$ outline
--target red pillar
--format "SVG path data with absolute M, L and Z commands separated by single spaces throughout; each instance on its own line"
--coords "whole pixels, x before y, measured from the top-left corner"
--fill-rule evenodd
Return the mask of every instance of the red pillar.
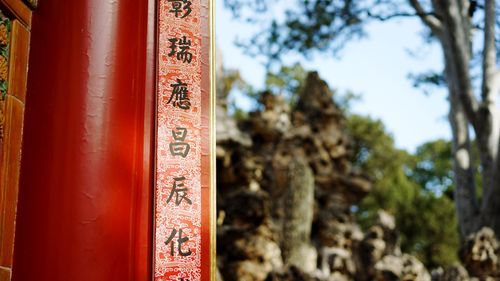
M 150 280 L 152 171 L 151 150 L 154 90 L 154 4 L 155 0 L 41 0 L 33 16 L 33 21 L 22 157 L 19 201 L 16 232 L 13 280 L 18 281 L 128 281 Z

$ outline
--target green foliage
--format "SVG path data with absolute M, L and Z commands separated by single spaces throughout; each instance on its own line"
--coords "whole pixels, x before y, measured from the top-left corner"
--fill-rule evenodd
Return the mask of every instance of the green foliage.
M 240 121 L 247 120 L 249 116 L 247 112 L 239 108 L 235 107 L 234 106 L 234 111 L 232 115 L 235 119 L 235 120 Z
M 299 64 L 297 63 L 291 66 L 282 66 L 278 72 L 273 72 L 271 71 L 266 74 L 266 81 L 265 83 L 267 88 L 275 93 L 280 94 L 285 94 L 288 96 L 295 95 L 300 92 L 302 86 L 308 72 Z
M 249 94 L 253 93 L 253 89 L 241 76 L 239 70 L 229 69 L 224 69 L 218 73 L 218 85 L 217 83 L 218 91 L 218 95 L 223 98 L 227 98 L 227 97 L 232 91 L 237 90 L 242 91 Z
M 290 103 L 292 105 L 296 103 L 299 92 L 300 93 L 307 74 L 307 71 L 298 63 L 291 66 L 282 66 L 277 72 L 269 71 L 267 72 L 265 82 L 266 90 L 271 92 L 276 95 L 281 95 L 285 96 Z
M 364 22 L 362 18 L 366 17 L 367 13 L 362 1 L 344 1 L 322 0 L 305 1 L 299 0 L 297 1 L 281 1 L 287 7 L 283 13 L 283 20 L 274 19 L 269 22 L 265 32 L 260 32 L 252 37 L 250 41 L 242 44 L 248 53 L 256 55 L 264 55 L 272 60 L 278 60 L 289 50 L 297 51 L 304 54 L 317 50 L 321 51 L 332 50 L 336 53 L 348 41 L 354 38 L 359 38 L 364 35 L 363 28 Z M 258 0 L 225 0 L 226 6 L 230 8 L 236 16 L 251 22 L 267 20 L 263 17 L 258 20 L 258 14 L 265 14 L 273 4 L 277 4 L 279 1 L 264 3 Z M 259 12 L 244 17 L 244 12 L 253 9 Z
M 303 88 L 308 72 L 299 62 L 289 66 L 283 65 L 276 71 L 268 69 L 265 78 L 265 84 L 264 89 L 259 90 L 248 84 L 241 76 L 239 71 L 235 70 L 228 70 L 224 69 L 218 73 L 218 90 L 217 94 L 223 102 L 229 100 L 228 107 L 233 116 L 239 120 L 248 118 L 248 113 L 237 107 L 234 101 L 234 96 L 240 96 L 244 95 L 254 101 L 257 108 L 258 104 L 257 101 L 260 100 L 262 93 L 266 92 L 270 92 L 275 95 L 281 95 L 287 100 L 292 108 L 295 104 L 299 95 Z M 345 114 L 349 113 L 353 103 L 357 102 L 362 99 L 359 95 L 349 91 L 345 93 L 335 93 L 334 98 L 335 102 Z
M 395 170 L 398 166 L 397 162 L 401 162 L 407 157 L 406 153 L 395 149 L 393 137 L 387 133 L 384 124 L 379 120 L 375 120 L 369 117 L 353 114 L 348 116 L 346 125 L 350 136 L 352 136 L 353 149 L 352 162 L 363 171 L 368 171 L 369 176 L 373 179 L 378 182 L 383 179 L 385 172 L 389 170 Z M 394 160 L 401 159 L 399 161 Z
M 230 100 L 228 107 L 235 117 L 240 120 L 248 117 L 248 114 L 241 109 L 237 107 L 232 98 L 227 99 L 231 94 L 242 95 L 246 96 L 257 103 L 254 104 L 258 105 L 257 101 L 261 98 L 262 93 L 266 92 L 270 92 L 276 95 L 282 95 L 292 105 L 295 103 L 305 81 L 307 72 L 299 63 L 289 66 L 282 66 L 276 71 L 267 70 L 265 81 L 265 88 L 260 90 L 256 89 L 245 81 L 238 70 L 224 70 L 218 73 L 218 95 L 223 100 Z
M 438 195 L 448 192 L 453 191 L 453 177 L 452 150 L 450 141 L 440 140 L 435 141 L 426 143 L 418 147 L 413 161 L 415 162 L 412 168 L 409 172 L 410 176 L 415 182 L 427 190 L 431 191 Z
M 229 69 L 223 69 L 217 72 L 217 90 L 218 102 L 222 102 L 222 105 L 228 108 L 229 112 L 238 120 L 242 120 L 248 118 L 248 113 L 237 107 L 235 100 L 235 95 L 245 95 L 249 97 L 253 100 L 257 100 L 259 95 L 252 86 L 247 83 L 241 76 L 239 70 Z
M 459 243 L 458 229 L 454 204 L 451 198 L 441 194 L 452 190 L 452 181 L 451 146 L 449 142 L 441 140 L 427 143 L 419 147 L 414 155 L 408 153 L 395 147 L 393 139 L 381 121 L 358 115 L 352 115 L 347 117 L 347 126 L 353 141 L 353 163 L 374 180 L 374 191 L 365 198 L 358 207 L 356 214 L 361 224 L 366 228 L 370 225 L 377 210 L 384 209 L 395 216 L 398 230 L 401 236 L 401 246 L 403 251 L 414 254 L 430 268 L 450 265 L 457 260 L 457 255 Z
M 323 52 L 329 51 L 336 55 L 350 41 L 366 37 L 366 25 L 373 21 L 385 21 L 397 18 L 419 18 L 418 13 L 408 0 L 346 0 L 342 1 L 334 0 L 276 0 L 272 1 L 260 0 L 224 0 L 225 7 L 229 8 L 235 17 L 250 23 L 258 23 L 262 26 L 257 33 L 252 35 L 249 40 L 239 43 L 250 55 L 263 55 L 272 61 L 279 60 L 288 52 L 292 51 L 306 56 L 315 51 Z M 484 23 L 484 13 L 479 8 L 482 4 L 470 11 L 472 23 L 471 27 L 474 31 L 481 30 Z M 419 1 L 422 8 L 430 13 L 434 13 L 431 1 Z M 432 42 L 435 38 L 428 28 L 422 36 L 426 43 Z M 428 82 L 440 82 L 438 77 L 429 77 Z M 497 40 L 497 50 L 500 50 L 500 40 Z M 500 28 L 500 20 L 497 20 L 497 28 Z M 497 10 L 500 10 L 500 3 L 497 3 Z
M 447 267 L 457 261 L 457 255 L 459 247 L 459 243 L 458 226 L 456 218 L 454 203 L 451 199 L 445 196 L 438 197 L 429 192 L 420 192 L 409 201 L 399 203 L 407 205 L 400 206 L 396 215 L 397 219 L 398 229 L 401 233 L 401 242 L 402 250 L 416 255 L 428 268 L 435 268 L 439 266 Z
M 413 87 L 421 90 L 425 95 L 429 95 L 434 90 L 438 88 L 445 87 L 446 85 L 446 80 L 442 72 L 429 71 L 424 73 L 414 74 L 410 73 L 408 76 L 409 79 L 413 81 Z

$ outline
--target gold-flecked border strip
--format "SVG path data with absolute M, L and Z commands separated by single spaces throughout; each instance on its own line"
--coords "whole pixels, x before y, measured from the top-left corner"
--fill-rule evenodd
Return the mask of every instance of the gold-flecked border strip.
M 211 108 L 210 112 L 211 128 L 210 132 L 211 150 L 211 154 L 210 158 L 211 162 L 210 180 L 211 184 L 210 191 L 211 196 L 210 200 L 211 204 L 211 217 L 210 221 L 211 235 L 211 243 L 210 247 L 211 255 L 210 259 L 211 265 L 211 281 L 216 281 L 217 270 L 216 255 L 216 155 L 216 81 L 216 50 L 215 37 L 216 39 L 215 28 L 216 21 L 215 12 L 215 0 L 209 0 L 210 34 L 210 92 L 211 96 L 210 98 L 211 102 L 210 106 Z

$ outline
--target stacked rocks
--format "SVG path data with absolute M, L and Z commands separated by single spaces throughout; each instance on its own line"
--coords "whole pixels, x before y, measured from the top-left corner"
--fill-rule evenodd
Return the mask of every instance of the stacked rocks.
M 394 218 L 381 211 L 377 220 L 367 233 L 363 233 L 351 215 L 351 207 L 359 202 L 372 188 L 371 183 L 351 167 L 349 138 L 344 131 L 344 120 L 342 112 L 333 100 L 333 95 L 325 82 L 320 79 L 317 73 L 310 73 L 295 106 L 290 106 L 283 98 L 264 92 L 260 100 L 260 110 L 250 113 L 248 119 L 238 122 L 229 117 L 221 101 L 217 110 L 218 250 L 218 264 L 222 279 L 229 280 L 403 280 L 429 281 L 430 276 L 422 264 L 415 258 L 400 252 Z

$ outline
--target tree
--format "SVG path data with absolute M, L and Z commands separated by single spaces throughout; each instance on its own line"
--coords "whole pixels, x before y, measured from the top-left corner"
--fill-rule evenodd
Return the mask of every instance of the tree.
M 451 156 L 453 147 L 449 141 L 437 140 L 425 143 L 418 147 L 406 171 L 407 176 L 420 187 L 420 191 L 413 201 L 414 208 L 407 208 L 399 215 L 406 218 L 399 225 L 407 234 L 405 243 L 412 246 L 421 260 L 425 261 L 427 265 L 431 267 L 449 265 L 456 261 L 459 244 L 459 240 L 457 220 L 454 209 L 453 194 L 454 187 L 452 179 L 453 173 Z M 404 212 L 409 210 L 410 214 Z
M 441 140 L 435 141 L 424 144 L 418 148 L 416 153 L 412 155 L 405 151 L 397 149 L 392 138 L 387 132 L 382 122 L 371 118 L 354 114 L 348 114 L 346 123 L 348 132 L 352 139 L 353 145 L 352 163 L 374 180 L 374 189 L 361 203 L 355 213 L 359 221 L 365 228 L 370 226 L 378 210 L 383 209 L 392 214 L 396 219 L 397 228 L 400 234 L 402 251 L 416 255 L 428 268 L 445 267 L 457 262 L 457 257 L 459 242 L 457 222 L 452 198 L 442 194 L 453 188 L 450 184 L 452 174 L 451 143 Z
M 474 231 L 481 226 L 490 226 L 500 235 L 500 165 L 499 161 L 500 145 L 500 121 L 496 101 L 500 85 L 500 73 L 497 66 L 499 40 L 495 36 L 495 31 L 500 25 L 500 20 L 496 15 L 499 5 L 493 0 L 476 1 L 462 0 L 317 0 L 303 1 L 299 0 L 294 6 L 287 3 L 284 20 L 270 20 L 267 32 L 261 32 L 250 40 L 246 48 L 249 53 L 264 54 L 272 60 L 277 60 L 289 51 L 294 51 L 307 55 L 313 51 L 331 51 L 335 54 L 350 40 L 364 37 L 364 26 L 375 19 L 383 21 L 398 17 L 418 17 L 429 30 L 429 37 L 438 42 L 444 55 L 444 66 L 443 76 L 448 91 L 449 109 L 449 117 L 452 133 L 452 153 L 454 170 L 455 200 L 459 223 L 462 237 Z M 244 13 L 250 9 L 257 9 L 261 15 L 268 7 L 270 1 L 254 0 L 225 0 L 226 5 L 238 16 L 249 19 Z M 477 169 L 471 160 L 472 148 L 470 128 L 474 131 L 481 169 Z M 475 173 L 480 170 L 481 175 L 481 190 L 483 200 L 479 200 L 476 191 Z M 475 87 L 472 70 L 475 66 L 481 68 L 480 87 Z M 472 44 L 475 36 L 481 36 L 481 46 L 477 56 Z M 479 60 L 479 65 L 472 63 Z M 251 20 L 259 20 L 252 16 Z
M 442 139 L 425 143 L 419 146 L 414 156 L 413 162 L 408 172 L 409 176 L 421 187 L 437 195 L 445 195 L 452 199 L 454 187 L 453 182 L 453 164 L 451 160 L 452 150 L 451 142 Z

